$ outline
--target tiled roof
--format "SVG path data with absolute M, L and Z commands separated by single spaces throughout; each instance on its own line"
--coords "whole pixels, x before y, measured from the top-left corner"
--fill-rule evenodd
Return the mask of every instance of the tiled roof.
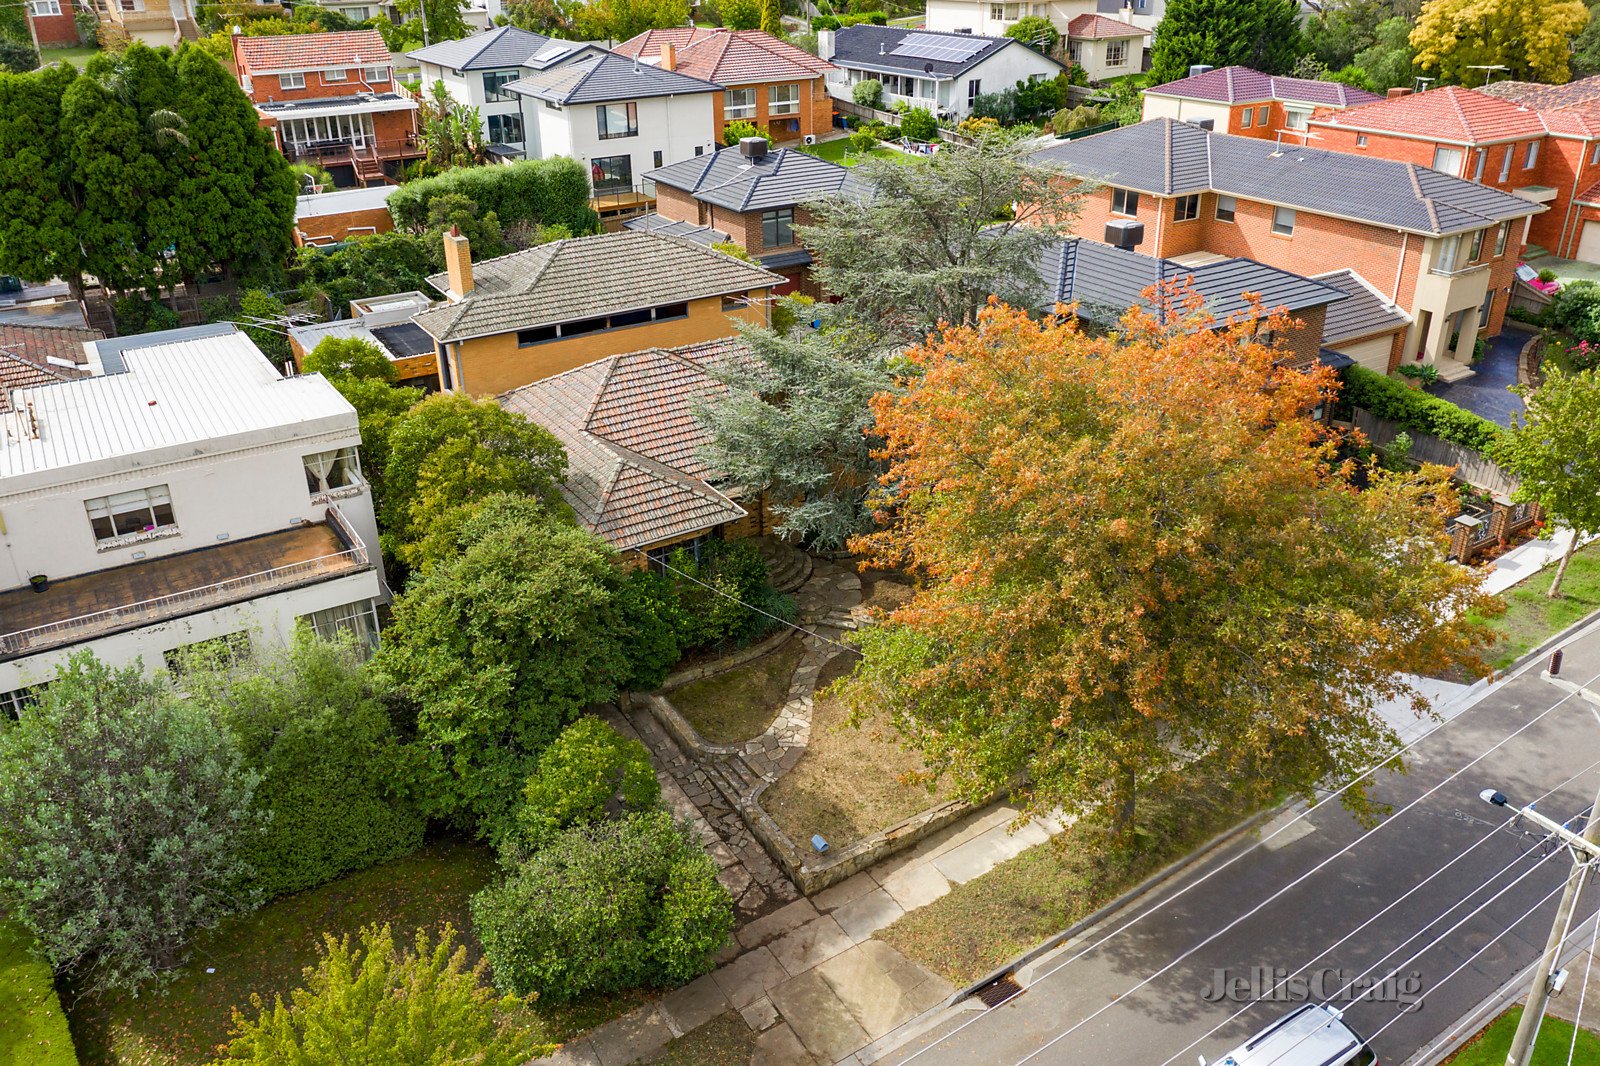
M 963 75 L 1005 48 L 1014 47 L 1026 50 L 1031 55 L 1060 67 L 1058 61 L 1045 56 L 1010 38 L 968 34 L 938 33 L 926 30 L 857 24 L 837 30 L 833 60 L 836 65 L 860 69 L 912 73 L 918 76 L 946 80 Z M 949 61 L 894 54 L 908 36 L 914 34 L 920 37 L 949 38 L 962 43 L 983 44 L 980 48 L 963 61 Z
M 696 199 L 738 212 L 764 210 L 797 204 L 839 192 L 865 197 L 870 189 L 851 169 L 796 150 L 780 148 L 752 161 L 735 148 L 727 148 L 708 155 L 694 157 L 651 171 L 645 176 L 659 184 L 691 193 Z
M 44 366 L 0 348 L 0 412 L 12 410 L 10 397 L 12 389 L 19 389 L 65 381 L 81 375 L 76 371 Z
M 461 39 L 444 41 L 406 53 L 407 57 L 417 61 L 460 71 L 504 69 L 521 66 L 552 41 L 549 37 L 513 26 L 500 26 Z
M 1268 75 L 1243 66 L 1229 66 L 1183 78 L 1147 89 L 1147 93 L 1226 103 L 1249 103 L 1273 100 L 1313 104 L 1342 108 L 1385 99 L 1376 94 L 1337 83 Z
M 698 244 L 709 246 L 730 241 L 730 235 L 706 226 L 702 226 L 687 222 L 667 219 L 656 213 L 650 213 L 625 220 L 622 225 L 626 230 L 664 235 L 686 239 Z
M 475 290 L 461 301 L 417 314 L 414 320 L 438 341 L 453 341 L 608 314 L 780 285 L 784 279 L 743 261 L 685 240 L 646 233 L 628 231 L 556 241 L 473 265 Z M 427 280 L 442 292 L 447 290 L 447 276 L 441 273 Z
M 1072 39 L 1111 39 L 1148 36 L 1149 32 L 1122 21 L 1098 14 L 1086 13 L 1074 17 L 1067 23 L 1067 36 Z
M 1335 345 L 1393 331 L 1408 326 L 1411 320 L 1408 314 L 1381 294 L 1352 270 L 1347 269 L 1315 276 L 1313 280 L 1343 292 L 1347 298 L 1330 305 L 1326 313 L 1323 341 L 1324 345 Z
M 570 104 L 630 100 L 649 97 L 715 92 L 719 86 L 678 72 L 665 71 L 610 52 L 592 52 L 576 57 L 568 62 L 514 81 L 504 86 L 505 90 L 561 104 Z
M 244 68 L 240 73 L 253 74 L 276 71 L 294 71 L 391 65 L 391 56 L 378 30 L 353 30 L 337 32 L 235 38 L 235 45 Z
M 1547 131 L 1539 113 L 1506 100 L 1457 86 L 1450 86 L 1370 103 L 1319 117 L 1313 121 L 1321 124 L 1377 132 L 1395 133 L 1464 144 L 1488 143 L 1543 135 Z
M 567 449 L 570 470 L 562 491 L 587 529 L 621 549 L 636 548 L 688 536 L 745 516 L 745 509 L 711 485 L 718 477 L 699 457 L 710 436 L 694 415 L 695 404 L 725 392 L 725 387 L 706 373 L 706 368 L 746 351 L 740 341 L 724 340 L 672 349 L 653 349 L 605 358 L 504 394 L 499 401 L 503 407 L 549 429 Z
M 650 30 L 618 45 L 616 51 L 619 55 L 644 58 L 659 57 L 663 44 L 673 44 L 677 50 L 675 66 L 678 72 L 722 85 L 790 81 L 816 78 L 835 68 L 832 64 L 759 30 L 730 31 L 724 28 L 682 27 L 664 30 Z
M 1337 152 L 1207 131 L 1195 125 L 1164 117 L 1049 147 L 1033 155 L 1032 160 L 1114 185 L 1165 196 L 1212 191 L 1426 235 L 1463 232 L 1542 211 L 1541 205 L 1421 166 L 1352 153 Z
M 1561 109 L 1584 103 L 1600 101 L 1600 74 L 1558 85 L 1512 81 L 1494 82 L 1482 88 L 1481 92 L 1525 105 L 1531 108 L 1549 109 Z
M 1046 311 L 1058 303 L 1079 303 L 1079 316 L 1104 326 L 1113 325 L 1127 309 L 1136 305 L 1153 309 L 1142 292 L 1160 282 L 1188 280 L 1193 290 L 1206 300 L 1205 309 L 1220 322 L 1249 306 L 1242 293 L 1257 293 L 1268 311 L 1282 307 L 1291 312 L 1343 301 L 1346 294 L 1330 285 L 1244 258 L 1226 259 L 1193 267 L 1085 239 L 1067 238 L 1052 246 L 1039 263 L 1045 288 L 1035 306 Z
M 0 322 L 0 349 L 33 363 L 42 364 L 57 360 L 77 365 L 84 365 L 89 360 L 83 348 L 84 342 L 101 340 L 105 335 L 98 330 L 58 326 L 32 326 Z

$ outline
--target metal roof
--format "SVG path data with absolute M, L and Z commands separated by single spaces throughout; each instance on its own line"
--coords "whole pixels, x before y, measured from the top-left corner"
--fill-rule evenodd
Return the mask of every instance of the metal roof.
M 645 176 L 659 184 L 689 192 L 698 200 L 739 212 L 758 211 L 802 203 L 839 192 L 865 196 L 871 188 L 848 168 L 793 149 L 780 148 L 757 159 L 746 158 L 737 148 L 726 148 L 705 156 L 694 157 L 651 171 Z
M 622 225 L 626 230 L 658 234 L 686 239 L 698 244 L 709 246 L 731 240 L 730 235 L 706 226 L 702 226 L 687 222 L 666 219 L 655 212 L 625 220 Z
M 1544 206 L 1415 164 L 1213 132 L 1174 119 L 1160 118 L 1048 147 L 1033 155 L 1032 160 L 1113 185 L 1164 196 L 1212 191 L 1430 236 L 1467 231 L 1545 211 Z
M 1408 314 L 1381 294 L 1351 269 L 1347 269 L 1314 276 L 1314 280 L 1344 292 L 1348 298 L 1330 306 L 1325 319 L 1324 344 L 1338 344 L 1369 337 L 1408 326 L 1412 322 Z
M 513 26 L 499 26 L 461 39 L 444 41 L 405 53 L 408 57 L 419 62 L 461 71 L 492 70 L 520 67 L 552 41 L 550 37 Z
M 721 86 L 672 71 L 667 71 L 608 52 L 596 52 L 579 56 L 568 62 L 505 84 L 504 90 L 562 104 L 605 102 L 671 95 L 706 93 L 717 91 Z
M 388 197 L 399 186 L 391 185 L 378 185 L 299 196 L 296 201 L 295 218 L 297 222 L 303 219 L 386 208 Z
M 418 103 L 413 99 L 393 93 L 361 93 L 346 96 L 261 103 L 255 105 L 258 112 L 269 117 L 297 119 L 343 115 L 370 114 L 418 110 Z
M 991 37 L 971 34 L 935 33 L 928 30 L 856 24 L 836 31 L 833 61 L 836 66 L 906 73 L 935 80 L 945 80 L 965 74 L 1003 49 L 1016 46 L 1053 65 L 1062 66 L 1059 62 L 1007 37 Z M 956 61 L 925 58 L 895 53 L 911 35 L 934 38 L 945 37 L 971 45 L 982 44 L 980 48 L 963 60 Z

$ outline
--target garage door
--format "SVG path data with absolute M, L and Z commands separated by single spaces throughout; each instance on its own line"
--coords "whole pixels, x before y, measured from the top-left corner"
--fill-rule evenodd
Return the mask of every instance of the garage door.
M 1576 258 L 1582 261 L 1600 264 L 1600 222 L 1589 221 L 1584 223 L 1578 247 Z
M 1387 373 L 1392 343 L 1392 333 L 1380 337 L 1360 342 L 1338 345 L 1337 350 L 1349 356 L 1362 366 L 1380 373 Z

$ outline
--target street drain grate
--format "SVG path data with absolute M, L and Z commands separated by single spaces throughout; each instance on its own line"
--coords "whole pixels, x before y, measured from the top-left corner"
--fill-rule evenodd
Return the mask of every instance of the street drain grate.
M 989 1008 L 994 1008 L 1020 994 L 1023 990 L 1012 975 L 1008 974 L 977 989 L 974 995 Z

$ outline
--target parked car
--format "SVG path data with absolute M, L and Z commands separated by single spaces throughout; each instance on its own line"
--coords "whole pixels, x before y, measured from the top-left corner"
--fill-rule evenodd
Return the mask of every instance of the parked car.
M 1217 1062 L 1213 1066 L 1378 1066 L 1376 1055 L 1363 1039 L 1342 1020 L 1342 1012 L 1334 1008 L 1307 1003 L 1279 1019 Z M 1207 1060 L 1202 1056 L 1200 1062 L 1205 1066 Z

